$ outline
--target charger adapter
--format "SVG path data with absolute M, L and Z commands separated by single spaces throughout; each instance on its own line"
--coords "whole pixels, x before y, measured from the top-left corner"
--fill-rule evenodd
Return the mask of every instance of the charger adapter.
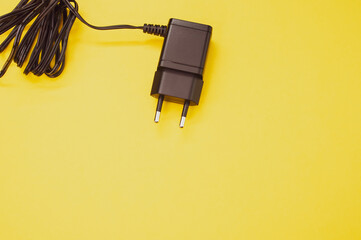
M 157 70 L 154 79 L 151 91 L 151 96 L 158 97 L 158 101 L 155 118 L 155 123 L 159 122 L 163 101 L 180 102 L 184 103 L 180 124 L 183 129 L 187 113 L 190 105 L 198 105 L 200 98 L 203 85 L 203 73 L 210 40 L 212 32 L 212 27 L 207 25 L 176 19 L 170 19 L 167 30 Z
M 63 72 L 65 65 L 65 55 L 72 26 L 77 18 L 88 27 L 98 30 L 141 29 L 145 33 L 165 37 L 164 43 L 157 70 L 155 74 L 151 95 L 159 98 L 155 119 L 158 123 L 163 101 L 184 102 L 180 127 L 184 127 L 186 116 L 190 105 L 198 105 L 203 85 L 203 72 L 212 30 L 210 26 L 177 19 L 170 19 L 168 26 L 145 24 L 141 26 L 126 25 L 96 26 L 90 24 L 82 18 L 78 11 L 79 7 L 75 0 L 21 0 L 18 4 L 10 13 L 0 16 L 0 35 L 10 31 L 7 37 L 0 45 L 0 54 L 13 42 L 12 50 L 0 73 L 2 78 L 13 61 L 21 68 L 28 59 L 24 72 L 26 74 L 32 73 L 37 76 L 46 75 L 53 78 L 57 77 Z

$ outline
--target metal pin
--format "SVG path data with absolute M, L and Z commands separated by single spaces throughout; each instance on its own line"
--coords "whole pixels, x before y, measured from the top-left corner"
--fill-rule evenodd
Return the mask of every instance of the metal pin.
M 184 104 L 183 111 L 182 110 L 182 115 L 180 123 L 180 128 L 183 128 L 184 127 L 186 118 L 188 111 L 190 103 L 189 99 L 188 101 L 187 99 Z
M 157 107 L 156 111 L 155 120 L 154 118 L 155 123 L 158 123 L 160 118 L 161 111 L 164 99 L 164 95 L 159 95 Z

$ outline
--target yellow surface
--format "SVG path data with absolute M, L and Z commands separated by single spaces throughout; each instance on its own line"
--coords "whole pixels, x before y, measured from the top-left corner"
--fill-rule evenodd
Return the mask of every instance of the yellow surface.
M 357 0 L 251 1 L 181 0 L 175 1 L 79 0 L 81 13 L 92 23 L 102 25 L 118 23 L 141 24 L 145 22 L 166 24 L 170 16 L 213 25 L 214 31 L 205 76 L 205 84 L 200 106 L 191 108 L 184 130 L 178 128 L 182 106 L 166 102 L 159 125 L 153 123 L 156 100 L 149 95 L 163 40 L 131 30 L 102 32 L 89 29 L 77 21 L 72 32 L 65 73 L 58 80 L 23 75 L 14 64 L 0 83 L 0 240 L 119 240 L 196 240 L 257 239 L 348 240 L 361 239 L 361 5 Z M 0 2 L 1 14 L 9 12 L 18 0 Z M 1 63 L 5 62 L 8 52 L 0 55 Z

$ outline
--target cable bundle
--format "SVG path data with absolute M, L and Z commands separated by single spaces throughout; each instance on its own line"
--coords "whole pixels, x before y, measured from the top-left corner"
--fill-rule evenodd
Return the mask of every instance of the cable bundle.
M 1 78 L 5 73 L 13 60 L 21 68 L 29 57 L 28 63 L 24 71 L 25 74 L 32 73 L 38 76 L 45 74 L 50 77 L 57 77 L 63 72 L 65 64 L 65 54 L 71 29 L 76 18 L 91 28 L 99 30 L 128 29 L 142 29 L 146 32 L 149 32 L 144 30 L 145 26 L 120 25 L 101 27 L 93 26 L 85 21 L 78 12 L 78 5 L 75 0 L 21 0 L 13 11 L 0 17 L 0 35 L 12 30 L 0 46 L 0 52 L 3 52 L 9 45 L 13 41 L 12 51 L 0 73 Z M 27 31 L 25 29 L 28 24 L 31 24 Z

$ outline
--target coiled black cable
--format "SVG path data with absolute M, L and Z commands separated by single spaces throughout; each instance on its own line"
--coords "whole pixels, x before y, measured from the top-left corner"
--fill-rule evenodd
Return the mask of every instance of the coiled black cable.
M 91 28 L 98 30 L 133 29 L 141 29 L 146 33 L 166 37 L 167 26 L 144 24 L 144 26 L 120 25 L 107 26 L 101 27 L 92 25 L 85 21 L 78 12 L 79 8 L 76 0 L 21 0 L 13 11 L 0 17 L 0 35 L 1 35 L 11 30 L 8 36 L 0 45 L 0 53 L 4 51 L 9 45 L 14 40 L 12 50 L 0 73 L 0 78 L 5 74 L 12 61 L 16 63 L 18 67 L 22 67 L 30 54 L 30 58 L 24 71 L 25 75 L 31 73 L 38 76 L 45 74 L 50 77 L 54 78 L 59 76 L 63 72 L 65 64 L 65 55 L 72 26 L 77 18 L 86 25 Z M 25 27 L 32 22 L 32 24 L 23 36 Z

